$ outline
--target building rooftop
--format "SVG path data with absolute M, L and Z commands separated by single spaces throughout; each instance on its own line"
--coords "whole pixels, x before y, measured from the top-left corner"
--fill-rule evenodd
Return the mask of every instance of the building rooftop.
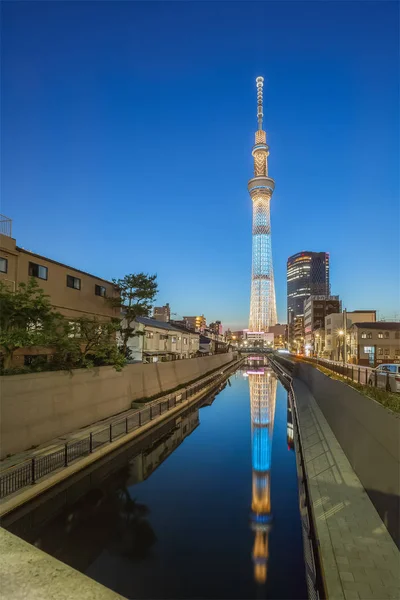
M 190 330 L 182 326 L 178 325 L 172 324 L 168 322 L 159 321 L 155 319 L 147 317 L 137 317 L 136 320 L 138 322 L 148 326 L 171 331 L 182 331 L 193 334 L 197 333 L 192 330 Z
M 381 321 L 383 322 L 366 322 L 356 323 L 352 324 L 352 327 L 356 327 L 368 329 L 391 330 L 400 330 L 400 322 L 387 322 Z

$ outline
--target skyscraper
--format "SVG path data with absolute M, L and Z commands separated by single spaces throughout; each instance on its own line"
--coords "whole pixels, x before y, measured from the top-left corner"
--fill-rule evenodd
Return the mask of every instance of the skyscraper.
M 330 291 L 329 272 L 329 254 L 324 252 L 318 252 L 302 251 L 288 258 L 287 263 L 287 311 L 289 344 L 293 342 L 297 335 L 295 331 L 300 332 L 302 328 L 297 326 L 304 316 L 304 301 L 311 295 L 318 295 L 329 296 Z
M 252 155 L 254 159 L 254 177 L 248 181 L 248 189 L 253 203 L 252 246 L 252 278 L 249 328 L 249 332 L 267 332 L 269 327 L 277 323 L 275 293 L 271 244 L 270 207 L 270 202 L 275 186 L 274 180 L 268 176 L 268 164 L 269 148 L 266 141 L 266 132 L 262 129 L 263 111 L 263 77 L 258 77 L 256 81 L 257 89 L 257 107 L 258 129 L 255 134 L 255 144 L 252 151 Z

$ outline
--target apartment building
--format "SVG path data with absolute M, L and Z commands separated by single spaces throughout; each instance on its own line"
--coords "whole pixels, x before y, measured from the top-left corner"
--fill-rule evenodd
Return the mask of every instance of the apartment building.
M 19 283 L 27 283 L 31 277 L 36 279 L 39 286 L 48 296 L 50 302 L 56 311 L 72 321 L 81 317 L 85 317 L 102 321 L 106 321 L 119 316 L 119 310 L 110 306 L 106 299 L 112 297 L 118 297 L 118 292 L 112 282 L 103 279 L 96 276 L 17 246 L 16 239 L 11 236 L 11 219 L 8 228 L 3 227 L 0 236 L 0 281 L 4 282 L 11 290 L 15 290 Z M 39 350 L 34 348 L 22 349 L 15 352 L 13 362 L 14 366 L 23 366 L 24 362 L 29 362 L 29 356 L 38 354 Z M 51 354 L 51 350 L 40 349 L 40 354 Z
M 154 307 L 153 312 L 153 318 L 158 321 L 165 322 L 169 322 L 171 314 L 170 307 L 169 303 L 166 303 L 166 305 L 159 307 Z
M 147 317 L 138 317 L 135 326 L 135 331 L 139 334 L 130 338 L 128 345 L 131 352 L 131 358 L 132 362 L 160 362 L 190 358 L 197 356 L 199 349 L 199 334 L 182 327 L 170 323 L 158 321 Z
M 376 366 L 383 363 L 400 363 L 400 322 L 361 322 L 352 324 L 349 330 L 348 341 L 349 348 L 348 349 L 350 361 L 358 365 Z
M 184 323 L 186 324 L 188 328 L 192 329 L 197 332 L 203 333 L 206 328 L 206 320 L 203 314 L 200 316 L 184 316 L 183 319 Z
M 325 317 L 325 344 L 323 350 L 323 355 L 332 360 L 340 360 L 342 356 L 341 349 L 343 350 L 343 341 L 342 336 L 344 335 L 345 321 L 344 312 L 339 313 L 332 313 Z M 376 322 L 376 310 L 356 310 L 346 312 L 346 330 L 348 331 L 353 323 L 366 322 Z
M 304 301 L 304 328 L 305 348 L 308 354 L 314 351 L 314 339 L 315 331 L 324 327 L 325 321 L 325 317 L 331 314 L 340 312 L 341 308 L 341 302 L 338 296 L 311 295 Z

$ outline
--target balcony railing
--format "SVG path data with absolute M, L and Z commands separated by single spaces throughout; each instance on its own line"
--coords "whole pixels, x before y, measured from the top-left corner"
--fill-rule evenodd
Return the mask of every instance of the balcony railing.
M 0 214 L 0 234 L 10 237 L 12 237 L 12 220 L 9 218 L 5 216 Z

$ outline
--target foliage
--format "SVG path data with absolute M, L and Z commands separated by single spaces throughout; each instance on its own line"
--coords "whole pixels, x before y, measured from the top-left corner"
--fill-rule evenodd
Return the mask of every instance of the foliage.
M 59 341 L 53 360 L 60 368 L 91 368 L 95 366 L 108 365 L 113 365 L 118 372 L 126 363 L 125 357 L 118 349 L 115 338 L 116 333 L 119 328 L 119 320 L 101 322 L 97 319 L 92 319 L 85 317 L 80 317 L 72 322 L 64 321 L 62 334 L 60 331 Z
M 38 285 L 35 279 L 31 278 L 27 284 L 19 283 L 15 291 L 11 291 L 8 286 L 0 281 L 0 345 L 4 358 L 4 368 L 9 368 L 14 353 L 17 349 L 41 346 L 51 346 L 56 338 L 57 327 L 62 317 L 54 311 L 49 301 L 48 297 Z
M 328 377 L 341 381 L 352 387 L 362 394 L 376 401 L 385 407 L 395 412 L 400 413 L 400 395 L 396 393 L 387 391 L 381 388 L 377 388 L 359 383 L 346 378 L 342 375 L 335 372 L 326 367 L 319 364 L 314 366 Z M 296 360 L 310 363 L 310 361 L 305 360 L 304 357 L 300 358 L 296 356 Z
M 144 316 L 149 316 L 153 302 L 158 290 L 156 279 L 157 275 L 150 275 L 143 273 L 125 275 L 124 279 L 112 280 L 119 293 L 119 297 L 107 299 L 114 308 L 120 309 L 123 317 L 119 326 L 118 331 L 120 338 L 120 350 L 125 357 L 128 357 L 128 342 L 129 338 L 143 334 L 135 329 L 135 321 L 137 317 Z
M 50 303 L 49 298 L 39 286 L 35 279 L 31 278 L 27 284 L 21 282 L 15 291 L 10 290 L 4 283 L 0 282 L 0 346 L 3 358 L 2 375 L 65 369 L 82 368 L 104 365 L 113 365 L 116 370 L 121 370 L 126 362 L 124 355 L 118 349 L 115 338 L 120 326 L 119 319 L 103 322 L 85 317 L 80 317 L 74 321 L 69 321 L 54 310 Z M 14 352 L 20 348 L 41 347 L 51 349 L 52 358 L 49 362 L 47 355 L 32 355 L 32 362 L 29 366 L 11 367 Z

